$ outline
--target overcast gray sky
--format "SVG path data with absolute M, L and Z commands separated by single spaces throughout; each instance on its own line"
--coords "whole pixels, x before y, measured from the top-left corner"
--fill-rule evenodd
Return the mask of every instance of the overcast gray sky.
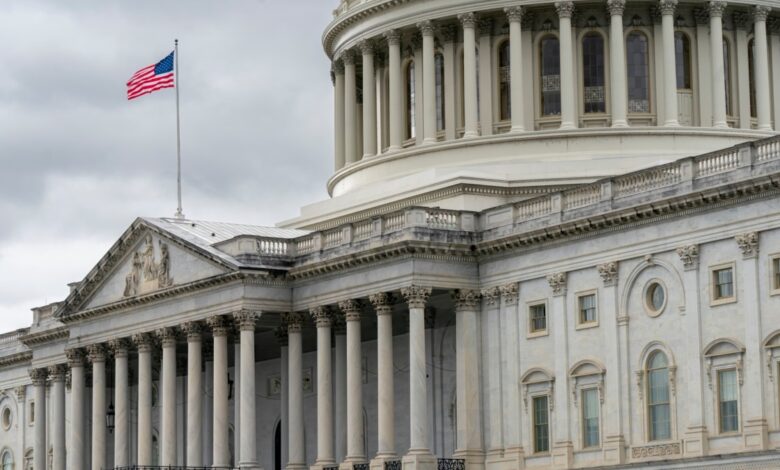
M 299 206 L 327 197 L 324 184 L 332 168 L 332 89 L 329 77 L 329 62 L 322 50 L 320 37 L 338 0 L 92 0 L 88 1 L 0 0 L 0 251 L 0 332 L 30 325 L 30 308 L 63 299 L 67 294 L 66 283 L 81 279 L 137 216 L 172 216 L 175 210 L 175 111 L 173 90 L 164 90 L 127 102 L 125 82 L 137 69 L 160 60 L 172 50 L 175 36 L 180 39 L 180 60 L 184 212 L 188 218 L 269 225 L 297 215 Z

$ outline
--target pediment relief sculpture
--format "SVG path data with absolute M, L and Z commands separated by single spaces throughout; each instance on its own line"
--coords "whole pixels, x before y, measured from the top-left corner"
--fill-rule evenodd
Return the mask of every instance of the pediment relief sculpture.
M 169 287 L 173 284 L 173 279 L 170 274 L 170 257 L 168 245 L 159 240 L 159 263 L 155 253 L 153 240 L 151 234 L 147 234 L 142 248 L 133 254 L 130 271 L 125 278 L 124 297 L 129 297 Z

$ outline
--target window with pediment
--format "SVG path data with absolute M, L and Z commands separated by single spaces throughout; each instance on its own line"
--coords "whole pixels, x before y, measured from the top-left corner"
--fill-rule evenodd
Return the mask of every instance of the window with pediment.
M 666 347 L 659 342 L 654 342 L 645 347 L 639 369 L 636 373 L 638 395 L 643 403 L 645 436 L 647 442 L 668 441 L 676 438 L 676 365 L 671 354 Z
M 529 431 L 530 441 L 530 447 L 534 454 L 548 454 L 550 450 L 551 435 L 550 430 L 551 417 L 554 407 L 554 376 L 546 370 L 538 368 L 533 368 L 526 372 L 521 379 L 521 383 L 523 391 L 523 400 L 524 408 L 528 416 L 530 427 Z
M 741 430 L 740 419 L 740 391 L 743 381 L 742 377 L 744 346 L 732 339 L 721 339 L 713 342 L 705 348 L 704 353 L 707 374 L 708 386 L 712 393 L 716 427 L 719 434 L 737 433 Z
M 569 373 L 573 403 L 575 407 L 579 409 L 579 433 L 580 437 L 579 442 L 582 449 L 600 448 L 602 435 L 601 424 L 602 406 L 604 402 L 604 378 L 605 368 L 594 360 L 583 360 L 574 365 Z

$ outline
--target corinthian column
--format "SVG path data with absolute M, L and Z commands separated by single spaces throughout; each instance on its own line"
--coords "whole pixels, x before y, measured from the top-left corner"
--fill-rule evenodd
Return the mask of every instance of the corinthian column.
M 130 464 L 129 453 L 129 427 L 128 412 L 129 408 L 128 363 L 128 342 L 124 339 L 116 339 L 109 342 L 109 347 L 112 351 L 115 359 L 115 383 L 114 387 L 115 395 L 115 418 L 114 441 L 114 467 L 123 467 Z
M 674 21 L 674 15 L 678 0 L 659 0 L 659 9 L 661 10 L 662 18 L 663 51 L 664 73 L 664 98 L 665 126 L 676 127 L 680 125 L 678 119 L 677 87 L 676 66 L 675 30 Z M 724 88 L 720 87 L 720 92 L 725 93 Z M 720 45 L 718 50 L 722 50 L 722 45 Z
M 524 131 L 523 93 L 522 74 L 522 29 L 521 24 L 523 13 L 523 8 L 519 6 L 505 8 L 504 10 L 509 21 L 510 37 L 510 96 L 512 127 L 510 132 L 520 132 Z
M 240 453 L 239 464 L 242 469 L 259 469 L 256 436 L 256 408 L 255 393 L 256 389 L 255 374 L 255 329 L 257 313 L 251 311 L 243 310 L 233 314 L 240 332 L 240 408 L 241 412 L 240 427 Z
M 213 343 L 214 372 L 213 385 L 213 466 L 217 467 L 222 466 L 226 467 L 230 465 L 230 455 L 228 437 L 228 384 L 227 337 L 230 331 L 229 324 L 223 316 L 215 316 L 207 319 L 207 324 L 212 329 Z
M 67 453 L 69 458 L 68 469 L 74 469 L 85 468 L 84 449 L 84 435 L 86 431 L 84 419 L 85 385 L 84 355 L 82 350 L 78 349 L 68 349 L 66 354 L 71 372 L 71 402 L 69 443 L 70 447 Z
M 65 436 L 66 432 L 65 419 L 65 383 L 66 369 L 64 365 L 58 364 L 48 368 L 51 385 L 50 397 L 52 409 L 51 416 L 51 424 L 52 428 L 50 433 L 52 448 L 52 470 L 65 470 L 66 458 Z
M 354 53 L 349 50 L 343 53 L 341 57 L 345 68 L 345 149 L 345 159 L 347 165 L 358 161 L 357 148 L 357 138 L 356 134 L 357 128 L 357 106 L 355 60 Z
M 363 133 L 363 158 L 375 155 L 377 150 L 377 131 L 376 92 L 374 54 L 374 43 L 368 40 L 364 40 L 360 44 L 363 62 L 362 81 L 363 103 Z
M 331 331 L 332 317 L 328 308 L 320 306 L 311 309 L 310 313 L 315 323 L 317 330 L 317 455 L 314 467 L 320 469 L 326 466 L 331 466 L 335 464 L 333 449 L 333 410 L 332 406 L 333 400 L 331 361 Z
M 572 129 L 577 127 L 577 104 L 575 92 L 575 85 L 572 31 L 571 20 L 574 10 L 574 5 L 572 1 L 562 1 L 554 3 L 559 16 L 560 52 L 561 88 L 561 129 Z
M 106 425 L 105 421 L 106 401 L 105 350 L 103 345 L 95 344 L 87 347 L 88 355 L 89 359 L 92 364 L 92 429 L 91 466 L 92 470 L 103 470 L 106 465 Z
M 46 448 L 46 382 L 48 373 L 44 367 L 30 370 L 34 393 L 34 413 L 35 417 L 34 426 L 34 470 L 46 470 L 47 455 Z
M 288 339 L 288 381 L 289 425 L 288 429 L 289 437 L 289 461 L 286 467 L 288 470 L 305 468 L 304 441 L 303 389 L 302 364 L 302 335 L 301 330 L 303 317 L 300 313 L 294 312 L 284 315 L 284 321 L 287 325 Z
M 463 28 L 463 38 L 464 56 L 463 60 L 464 68 L 464 75 L 463 79 L 464 87 L 464 115 L 465 125 L 464 138 L 478 137 L 479 133 L 478 128 L 478 100 L 476 52 L 476 42 L 475 31 L 477 19 L 474 13 L 459 14 L 459 19 Z
M 334 86 L 334 147 L 335 170 L 338 171 L 345 165 L 345 95 L 344 66 L 342 62 L 338 60 L 334 60 L 332 66 L 332 71 Z
M 727 128 L 726 103 L 726 94 L 724 59 L 723 48 L 723 26 L 722 19 L 723 13 L 726 7 L 726 2 L 722 1 L 709 1 L 710 30 L 711 68 L 713 84 L 712 91 L 713 113 L 713 126 L 717 128 Z
M 427 20 L 417 24 L 422 36 L 423 42 L 422 47 L 423 59 L 422 63 L 423 75 L 423 85 L 422 89 L 423 107 L 423 133 L 424 137 L 423 144 L 436 143 L 436 96 L 435 73 L 434 35 L 435 29 L 431 21 Z
M 203 466 L 203 435 L 202 431 L 203 427 L 202 380 L 202 335 L 203 325 L 199 322 L 188 322 L 181 327 L 187 338 L 187 416 L 186 465 L 192 467 Z
M 771 100 L 770 87 L 769 60 L 767 30 L 766 22 L 770 9 L 764 6 L 756 6 L 754 12 L 754 40 L 755 48 L 754 73 L 756 85 L 756 99 L 758 130 L 772 131 L 770 106 Z
M 625 45 L 625 41 L 623 31 L 623 16 L 626 0 L 608 0 L 607 5 L 610 15 L 610 54 L 612 117 L 612 128 L 628 127 L 627 116 L 627 97 Z
M 383 461 L 395 459 L 394 421 L 395 417 L 394 410 L 394 399 L 392 313 L 391 297 L 386 293 L 378 293 L 370 296 L 369 300 L 375 309 L 377 317 L 377 373 L 378 381 L 377 385 L 378 435 L 378 449 L 376 457 L 372 462 L 372 466 L 379 467 Z
M 347 453 L 344 464 L 351 469 L 352 464 L 365 462 L 363 415 L 362 392 L 362 363 L 360 317 L 360 307 L 357 301 L 353 300 L 339 301 L 339 307 L 345 316 L 347 328 L 346 368 L 347 384 Z
M 388 42 L 389 82 L 389 123 L 390 143 L 389 150 L 398 150 L 402 147 L 403 133 L 403 115 L 402 110 L 403 106 L 402 101 L 403 101 L 401 59 L 400 45 L 401 39 L 400 33 L 396 30 L 391 30 L 384 34 Z
M 161 447 L 161 455 L 160 464 L 164 466 L 176 465 L 177 430 L 176 425 L 176 335 L 175 329 L 166 327 L 155 331 L 161 342 L 162 350 L 161 393 L 162 410 L 161 415 Z
M 152 335 L 147 333 L 133 335 L 133 342 L 137 345 L 138 355 L 138 397 L 137 464 L 141 466 L 152 465 L 152 353 L 154 346 L 154 339 Z
M 410 360 L 409 364 L 410 402 L 410 449 L 403 459 L 403 465 L 406 470 L 433 470 L 436 466 L 436 460 L 428 446 L 429 442 L 427 423 L 428 414 L 427 405 L 427 377 L 425 348 L 425 304 L 432 291 L 430 287 L 413 286 L 401 289 L 401 293 L 409 306 L 409 342 Z

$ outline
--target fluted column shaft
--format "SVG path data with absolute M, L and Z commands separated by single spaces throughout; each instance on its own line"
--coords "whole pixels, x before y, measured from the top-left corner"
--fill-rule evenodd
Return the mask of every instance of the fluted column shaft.
M 50 396 L 50 401 L 52 409 L 51 414 L 51 428 L 52 470 L 65 470 L 66 460 L 65 433 L 66 435 L 65 414 L 65 376 L 66 370 L 63 364 L 49 367 L 49 376 L 51 385 Z
M 177 439 L 176 416 L 176 338 L 175 331 L 171 328 L 162 328 L 156 332 L 161 341 L 162 350 L 161 387 L 161 402 L 162 406 L 161 417 L 161 453 L 160 464 L 165 466 L 176 465 L 176 449 Z
M 255 328 L 257 313 L 243 310 L 233 314 L 240 331 L 240 406 L 241 418 L 239 423 L 240 431 L 239 464 L 242 469 L 254 469 L 259 468 L 257 451 L 256 404 L 255 394 L 256 390 L 255 369 Z
M 377 130 L 376 93 L 374 51 L 373 43 L 367 41 L 363 41 L 360 46 L 362 54 L 363 65 L 362 76 L 363 110 L 362 116 L 363 120 L 362 124 L 363 128 L 363 158 L 375 155 L 377 151 Z
M 480 299 L 480 292 L 469 290 L 455 291 L 456 321 L 456 420 L 457 425 L 456 436 L 456 457 L 466 459 L 472 469 L 474 461 L 481 462 L 483 454 L 482 445 L 482 427 L 480 421 L 481 410 L 480 375 L 480 357 L 478 331 L 478 310 Z
M 137 345 L 138 353 L 138 401 L 137 464 L 142 466 L 145 465 L 152 465 L 152 365 L 153 337 L 148 334 L 138 334 L 133 337 L 133 342 Z
M 356 133 L 357 129 L 356 125 L 357 121 L 356 80 L 356 75 L 354 59 L 354 53 L 351 51 L 346 51 L 342 56 L 345 72 L 345 107 L 344 114 L 345 118 L 344 122 L 345 130 L 345 160 L 347 165 L 356 162 L 358 158 L 357 153 L 357 138 Z
M 302 321 L 302 315 L 298 313 L 286 314 L 288 338 L 288 368 L 289 438 L 289 461 L 287 465 L 288 469 L 305 467 L 304 440 L 303 387 L 302 364 L 302 335 L 301 331 Z
M 679 126 L 677 92 L 676 61 L 674 12 L 677 5 L 677 0 L 660 0 L 659 5 L 662 15 L 662 31 L 664 74 L 664 104 L 665 118 L 664 125 L 674 127 Z M 723 93 L 723 88 L 720 88 L 720 92 Z
M 34 470 L 47 470 L 46 464 L 47 460 L 46 455 L 46 390 L 47 370 L 44 368 L 30 370 L 34 393 L 34 412 L 35 416 L 34 421 Z
M 464 56 L 463 60 L 464 68 L 464 75 L 463 79 L 464 87 L 464 118 L 465 124 L 464 137 L 466 138 L 479 136 L 478 125 L 478 101 L 476 51 L 476 40 L 475 36 L 476 18 L 473 13 L 467 13 L 459 16 L 463 29 L 463 38 Z
M 333 396 L 331 340 L 331 330 L 332 318 L 329 310 L 324 307 L 317 307 L 310 311 L 317 328 L 317 456 L 315 465 L 325 466 L 331 465 L 335 462 L 333 450 Z
M 409 409 L 410 417 L 410 447 L 409 454 L 427 455 L 431 453 L 429 446 L 427 420 L 428 416 L 427 403 L 427 377 L 425 348 L 425 305 L 431 292 L 431 288 L 416 286 L 412 286 L 402 289 L 402 294 L 406 301 L 409 309 L 409 361 L 410 405 Z
M 340 431 L 336 434 L 334 441 L 335 449 L 335 456 L 337 461 L 343 461 L 347 454 L 347 449 L 346 434 L 343 430 L 347 429 L 347 355 L 346 326 L 342 317 L 340 316 L 334 319 L 334 340 L 335 344 L 334 351 L 334 383 L 335 381 L 334 413 L 335 429 Z
M 106 405 L 105 351 L 102 345 L 92 345 L 88 347 L 89 357 L 92 364 L 92 431 L 91 466 L 92 470 L 103 470 L 106 466 L 106 425 L 105 421 Z
M 114 369 L 115 375 L 114 383 L 115 401 L 114 457 L 114 467 L 122 467 L 130 464 L 129 455 L 129 392 L 128 375 L 129 371 L 128 364 L 128 343 L 124 340 L 120 339 L 111 341 L 109 344 L 113 352 L 115 361 Z
M 722 1 L 711 1 L 709 5 L 710 21 L 710 32 L 711 70 L 712 77 L 713 127 L 720 128 L 728 128 L 726 112 L 726 96 L 725 73 L 723 47 L 723 29 L 722 16 L 725 9 L 726 3 Z
M 336 172 L 345 165 L 345 88 L 344 65 L 339 61 L 334 61 L 333 65 L 334 89 L 334 163 Z
M 523 11 L 522 7 L 510 7 L 505 9 L 509 21 L 510 43 L 510 104 L 511 110 L 512 132 L 521 132 L 525 130 L 524 122 L 523 103 L 523 90 L 522 75 L 523 71 L 522 54 L 522 29 L 521 24 Z
M 362 384 L 362 360 L 361 345 L 360 312 L 359 304 L 353 300 L 339 302 L 340 309 L 344 312 L 347 331 L 346 363 L 347 389 L 347 451 L 346 460 L 350 462 L 361 462 L 365 460 L 363 417 Z
M 217 316 L 207 319 L 208 326 L 212 329 L 213 343 L 214 374 L 213 383 L 213 466 L 228 466 L 230 462 L 230 454 L 228 436 L 228 363 L 227 357 L 228 353 L 227 337 L 229 333 L 229 326 L 224 317 Z
M 758 128 L 760 130 L 771 131 L 771 101 L 768 44 L 766 20 L 770 10 L 767 7 L 757 6 L 754 12 L 755 23 L 754 24 L 754 42 L 755 46 L 754 53 L 755 58 L 754 63 L 754 73 L 756 85 L 756 100 Z
M 401 148 L 403 139 L 403 115 L 402 111 L 403 107 L 403 86 L 401 64 L 400 39 L 400 33 L 394 29 L 385 34 L 388 44 L 389 82 L 389 129 L 390 141 L 389 150 L 398 150 Z
M 395 417 L 394 408 L 394 399 L 392 313 L 392 309 L 388 294 L 380 293 L 371 296 L 370 300 L 374 307 L 377 315 L 377 394 L 378 402 L 377 406 L 378 414 L 378 446 L 377 457 L 391 457 L 395 456 L 394 421 Z
M 66 350 L 66 353 L 71 373 L 71 392 L 70 399 L 71 403 L 70 416 L 70 425 L 68 459 L 68 469 L 78 469 L 85 468 L 84 449 L 84 436 L 86 431 L 84 419 L 85 387 L 85 372 L 83 351 L 76 349 Z
M 187 430 L 186 453 L 186 465 L 193 467 L 203 465 L 203 430 L 202 373 L 202 324 L 198 322 L 188 322 L 182 328 L 187 338 Z
M 577 104 L 575 92 L 574 60 L 572 34 L 571 17 L 575 8 L 572 1 L 562 1 L 555 4 L 559 17 L 560 51 L 560 70 L 561 92 L 561 129 L 571 129 L 577 127 Z
M 436 134 L 437 130 L 436 121 L 436 94 L 435 71 L 434 31 L 434 26 L 432 22 L 428 20 L 422 22 L 417 25 L 422 35 L 422 51 L 423 59 L 422 63 L 423 79 L 422 95 L 423 103 L 423 143 L 428 144 L 436 142 Z
M 608 6 L 610 14 L 610 60 L 611 82 L 611 99 L 612 127 L 627 127 L 627 91 L 626 58 L 624 33 L 623 22 L 623 16 L 625 5 L 625 0 L 608 0 Z

